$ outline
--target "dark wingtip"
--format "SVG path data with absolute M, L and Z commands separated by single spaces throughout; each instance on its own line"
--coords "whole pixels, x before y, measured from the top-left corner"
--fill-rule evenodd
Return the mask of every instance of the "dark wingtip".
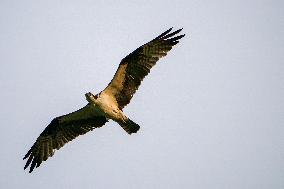
M 154 39 L 158 39 L 166 35 L 170 32 L 172 32 L 170 31 L 174 28 L 172 27 L 170 28 L 161 34 L 157 37 Z
M 176 32 L 178 33 L 183 30 L 183 28 L 181 28 L 175 31 Z
M 179 35 L 177 37 L 177 33 L 178 34 L 184 29 L 182 28 L 179 29 L 175 31 L 171 32 L 170 31 L 172 30 L 166 30 L 170 32 L 165 33 L 167 32 L 165 32 L 155 39 L 153 40 L 162 40 L 167 41 L 172 43 L 172 45 L 174 45 L 178 43 L 180 41 L 177 41 L 185 36 L 185 34 Z
M 33 158 L 31 157 L 33 156 L 31 156 L 26 163 L 24 167 L 24 170 L 29 166 Z
M 32 147 L 26 154 L 23 158 L 24 161 L 27 157 L 29 157 L 30 154 L 32 150 Z
M 163 33 L 169 33 L 173 28 L 174 27 L 171 27 L 166 31 Z
M 180 35 L 173 38 L 171 38 L 171 40 L 176 41 L 184 37 L 186 35 L 184 34 L 182 35 Z

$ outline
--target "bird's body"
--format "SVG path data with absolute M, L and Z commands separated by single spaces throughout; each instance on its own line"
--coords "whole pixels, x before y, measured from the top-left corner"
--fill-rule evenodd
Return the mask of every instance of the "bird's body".
M 159 58 L 164 56 L 174 47 L 184 35 L 175 36 L 183 29 L 180 29 L 171 33 L 172 27 L 154 39 L 138 48 L 123 59 L 122 60 L 113 78 L 106 88 L 98 94 L 94 95 L 90 92 L 86 93 L 85 96 L 88 104 L 82 108 L 74 112 L 54 118 L 39 136 L 34 144 L 24 157 L 27 161 L 25 166 L 25 170 L 29 165 L 31 173 L 35 167 L 39 167 L 42 162 L 45 161 L 54 154 L 55 150 L 60 148 L 70 141 L 76 138 L 77 136 L 82 135 L 96 128 L 101 127 L 109 120 L 112 120 L 116 122 L 129 134 L 135 133 L 139 130 L 140 126 L 127 117 L 123 112 L 123 108 L 128 104 L 144 78 L 149 73 L 151 68 L 155 65 Z
M 106 93 L 102 92 L 101 94 L 94 95 L 90 92 L 85 94 L 86 98 L 87 102 L 88 101 L 91 108 L 95 115 L 100 115 L 104 116 L 108 119 L 111 119 L 119 123 L 127 120 L 127 117 L 124 115 L 122 110 L 120 109 L 119 108 L 115 98 L 114 98 Z
M 104 116 L 108 119 L 110 119 L 116 122 L 129 134 L 135 133 L 139 130 L 140 126 L 132 121 L 124 115 L 122 109 L 120 109 L 118 104 L 116 100 L 113 96 L 108 94 L 108 93 L 104 91 L 96 95 L 94 95 L 90 92 L 85 94 L 86 98 L 87 102 L 88 101 L 91 108 L 94 113 L 95 114 L 99 115 Z

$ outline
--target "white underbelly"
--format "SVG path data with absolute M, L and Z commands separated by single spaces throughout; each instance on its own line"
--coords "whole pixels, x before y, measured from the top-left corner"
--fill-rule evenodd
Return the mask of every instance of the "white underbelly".
M 104 114 L 107 118 L 115 120 L 120 120 L 124 118 L 123 112 L 119 109 L 116 102 L 111 98 L 105 95 L 103 96 L 102 94 L 97 100 L 97 102 L 95 106 L 98 110 L 99 112 Z

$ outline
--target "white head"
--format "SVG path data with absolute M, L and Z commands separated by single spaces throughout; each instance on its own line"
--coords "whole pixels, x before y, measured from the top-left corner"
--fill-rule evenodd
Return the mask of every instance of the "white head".
M 95 103 L 98 97 L 98 93 L 97 95 L 94 95 L 90 92 L 89 92 L 85 94 L 86 100 L 90 103 Z

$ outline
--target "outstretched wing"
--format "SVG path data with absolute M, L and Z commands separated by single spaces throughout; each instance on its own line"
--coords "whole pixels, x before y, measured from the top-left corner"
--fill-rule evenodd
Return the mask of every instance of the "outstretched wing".
M 27 153 L 23 159 L 28 159 L 24 168 L 25 170 L 30 164 L 30 168 L 29 172 L 32 172 L 35 167 L 39 167 L 42 162 L 47 160 L 49 157 L 53 156 L 54 152 L 64 146 L 65 144 L 79 136 L 84 134 L 96 128 L 103 126 L 107 121 L 106 117 L 102 116 L 96 115 L 91 110 L 89 105 L 87 105 L 79 110 L 72 113 L 55 118 L 50 123 L 39 136 L 36 141 L 31 148 Z
M 169 29 L 151 41 L 138 48 L 123 59 L 122 60 L 112 80 L 103 92 L 110 94 L 114 96 L 120 108 L 121 109 L 128 104 L 144 78 L 149 73 L 151 69 L 161 57 L 166 56 L 167 52 L 171 50 L 173 46 L 177 44 L 181 38 L 186 35 L 181 35 L 175 36 L 183 29 L 180 29 L 171 33 L 172 28 Z

